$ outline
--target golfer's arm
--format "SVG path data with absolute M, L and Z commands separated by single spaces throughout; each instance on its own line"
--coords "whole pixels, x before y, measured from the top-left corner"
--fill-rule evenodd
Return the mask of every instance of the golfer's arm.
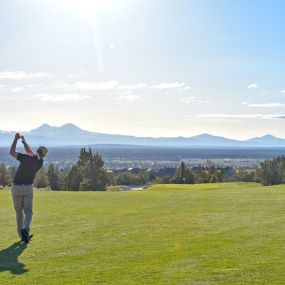
M 25 150 L 27 154 L 32 156 L 35 155 L 33 151 L 28 144 L 24 141 L 23 143 L 24 147 Z
M 18 153 L 16 151 L 17 141 L 18 141 L 15 137 L 14 140 L 10 148 L 10 150 L 9 154 L 15 158 L 17 158 Z

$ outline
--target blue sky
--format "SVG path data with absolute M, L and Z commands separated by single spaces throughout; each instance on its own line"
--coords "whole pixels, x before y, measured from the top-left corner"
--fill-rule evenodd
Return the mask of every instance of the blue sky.
M 90 131 L 145 136 L 189 136 L 206 133 L 242 139 L 270 133 L 285 138 L 284 120 L 285 116 L 285 38 L 283 34 L 285 23 L 284 17 L 285 1 L 205 0 L 104 0 L 10 0 L 0 2 L 0 130 L 30 130 L 45 122 L 57 126 L 70 122 Z

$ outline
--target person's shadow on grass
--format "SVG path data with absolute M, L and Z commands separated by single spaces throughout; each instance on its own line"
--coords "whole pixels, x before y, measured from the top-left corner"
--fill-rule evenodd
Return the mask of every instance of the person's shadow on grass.
M 27 247 L 27 244 L 24 243 L 19 241 L 13 244 L 7 248 L 3 250 L 0 251 L 0 273 L 5 271 L 9 271 L 13 274 L 15 275 L 19 275 L 27 272 L 29 270 L 25 269 L 25 264 L 18 262 L 18 258 L 23 252 Z

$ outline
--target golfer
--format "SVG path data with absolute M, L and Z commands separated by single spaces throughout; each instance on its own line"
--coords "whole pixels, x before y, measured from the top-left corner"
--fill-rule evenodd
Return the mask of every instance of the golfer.
M 40 146 L 35 154 L 31 148 L 26 142 L 23 136 L 19 135 L 21 134 L 16 132 L 15 137 L 10 149 L 10 155 L 17 159 L 20 163 L 17 169 L 13 180 L 12 193 L 13 200 L 14 206 L 16 213 L 17 229 L 20 239 L 26 243 L 29 243 L 30 239 L 30 227 L 32 219 L 33 213 L 33 182 L 36 174 L 38 170 L 42 167 L 43 163 L 43 158 L 48 152 L 47 148 L 43 146 Z M 21 138 L 23 143 L 26 154 L 16 152 L 17 141 Z

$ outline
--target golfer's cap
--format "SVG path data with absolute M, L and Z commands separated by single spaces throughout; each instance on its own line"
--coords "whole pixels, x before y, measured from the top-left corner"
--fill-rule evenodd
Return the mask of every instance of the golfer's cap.
M 43 157 L 47 155 L 48 151 L 48 150 L 45 146 L 41 146 L 37 149 L 37 153 L 41 156 Z

